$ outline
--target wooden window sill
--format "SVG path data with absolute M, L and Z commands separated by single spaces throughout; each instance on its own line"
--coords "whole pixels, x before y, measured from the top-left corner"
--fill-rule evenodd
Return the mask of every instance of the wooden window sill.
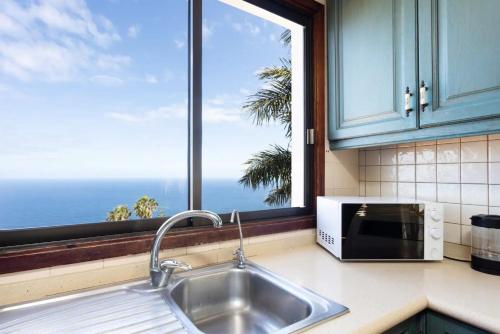
M 40 245 L 25 248 L 0 251 L 0 274 L 3 274 L 70 264 L 149 252 L 151 247 L 154 234 L 149 232 L 135 235 L 118 236 L 96 239 L 87 239 L 67 241 L 63 243 Z M 189 228 L 174 230 L 167 233 L 161 245 L 161 249 L 177 248 L 229 240 L 239 238 L 238 225 L 226 225 L 219 229 L 209 227 Z M 245 238 L 249 237 L 313 228 L 317 223 L 314 215 L 299 216 L 249 222 L 242 225 L 243 233 Z

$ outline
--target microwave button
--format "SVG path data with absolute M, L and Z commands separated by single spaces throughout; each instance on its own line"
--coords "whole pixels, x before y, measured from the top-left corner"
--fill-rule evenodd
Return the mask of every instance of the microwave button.
M 435 208 L 432 208 L 430 212 L 430 217 L 433 221 L 437 222 L 441 221 L 441 216 L 439 211 Z
M 438 228 L 430 228 L 429 233 L 430 235 L 433 239 L 437 240 L 441 239 L 442 235 L 441 230 Z

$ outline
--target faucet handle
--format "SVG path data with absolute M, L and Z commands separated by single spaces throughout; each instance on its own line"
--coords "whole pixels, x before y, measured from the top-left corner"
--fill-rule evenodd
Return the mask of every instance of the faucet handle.
M 184 262 L 175 260 L 173 259 L 169 259 L 161 261 L 160 266 L 161 270 L 170 270 L 179 269 L 186 270 L 190 270 L 192 269 L 191 265 L 188 264 Z

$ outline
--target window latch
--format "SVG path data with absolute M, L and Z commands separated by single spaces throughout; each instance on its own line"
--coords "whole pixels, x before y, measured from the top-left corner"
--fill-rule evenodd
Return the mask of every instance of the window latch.
M 306 144 L 310 145 L 314 145 L 315 141 L 314 139 L 315 135 L 315 133 L 314 129 L 307 129 L 306 132 Z

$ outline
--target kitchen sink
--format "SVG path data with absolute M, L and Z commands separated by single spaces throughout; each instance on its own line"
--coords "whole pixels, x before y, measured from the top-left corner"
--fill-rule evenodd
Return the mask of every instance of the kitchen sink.
M 166 300 L 177 315 L 191 333 L 235 333 L 292 333 L 299 332 L 321 321 L 343 314 L 349 310 L 343 306 L 319 296 L 311 291 L 286 281 L 258 266 L 248 261 L 243 270 L 236 268 L 232 262 L 198 269 L 174 276 L 167 288 Z
M 286 281 L 251 262 L 247 262 L 244 269 L 238 269 L 234 263 L 227 263 L 205 267 L 182 273 L 174 273 L 166 288 L 154 288 L 149 281 L 134 282 L 27 303 L 0 308 L 0 334 L 15 333 L 48 333 L 52 334 L 77 333 L 85 334 L 94 333 L 121 334 L 144 333 L 194 334 L 205 333 L 229 334 L 248 333 L 296 333 L 322 321 L 344 314 L 347 308 L 322 297 L 311 291 Z

